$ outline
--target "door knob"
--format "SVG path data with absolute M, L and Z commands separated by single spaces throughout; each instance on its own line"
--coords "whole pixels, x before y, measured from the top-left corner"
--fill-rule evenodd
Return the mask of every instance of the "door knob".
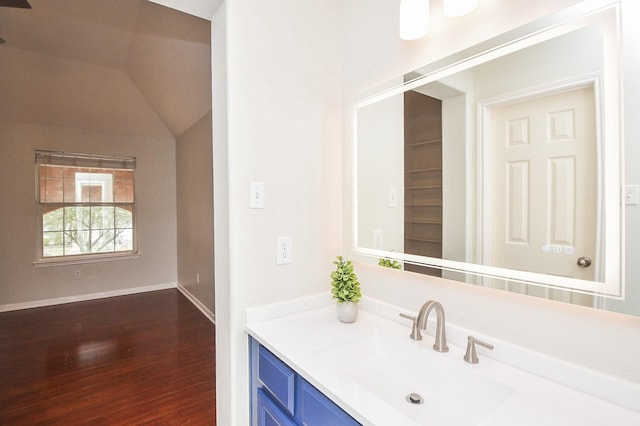
M 577 261 L 577 265 L 581 267 L 585 267 L 585 268 L 590 266 L 592 262 L 590 258 L 588 257 L 586 257 L 582 256 L 584 257 L 579 257 Z

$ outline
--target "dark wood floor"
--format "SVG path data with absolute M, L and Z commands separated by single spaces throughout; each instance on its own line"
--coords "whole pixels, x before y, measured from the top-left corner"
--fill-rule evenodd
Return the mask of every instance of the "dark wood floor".
M 215 327 L 178 290 L 166 290 L 135 295 L 4 313 L 0 313 L 0 425 L 75 424 L 132 425 L 139 424 L 168 425 L 202 425 L 215 424 Z

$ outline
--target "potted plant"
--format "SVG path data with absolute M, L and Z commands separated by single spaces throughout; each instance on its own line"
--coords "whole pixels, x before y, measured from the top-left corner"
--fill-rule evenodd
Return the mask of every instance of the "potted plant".
M 357 317 L 357 304 L 361 298 L 360 284 L 354 270 L 352 262 L 348 260 L 344 260 L 342 256 L 337 256 L 337 260 L 333 262 L 336 266 L 336 270 L 331 273 L 332 297 L 337 300 L 337 314 L 338 318 L 341 322 L 350 323 L 355 321 Z
M 398 262 L 395 260 L 388 258 L 380 258 L 378 264 L 379 266 L 388 267 L 394 269 L 402 269 L 402 265 Z

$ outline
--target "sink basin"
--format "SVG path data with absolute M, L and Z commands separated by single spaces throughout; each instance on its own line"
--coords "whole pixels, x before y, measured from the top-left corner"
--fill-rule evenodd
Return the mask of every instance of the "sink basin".
M 392 407 L 397 414 L 397 419 L 406 419 L 393 424 L 467 425 L 480 423 L 515 393 L 513 389 L 478 373 L 474 365 L 466 364 L 457 353 L 439 353 L 432 350 L 433 337 L 425 335 L 423 341 L 411 341 L 408 336 L 398 336 L 390 332 L 376 329 L 364 332 L 352 338 L 338 342 L 317 351 L 318 362 L 333 370 L 333 374 L 340 376 L 350 393 L 362 396 L 363 401 L 373 399 L 383 405 Z M 421 404 L 412 404 L 405 398 L 412 393 L 418 393 L 425 401 Z

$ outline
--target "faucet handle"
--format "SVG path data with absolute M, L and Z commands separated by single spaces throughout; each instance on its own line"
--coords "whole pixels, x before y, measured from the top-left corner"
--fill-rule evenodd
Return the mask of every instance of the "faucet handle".
M 417 325 L 417 317 L 402 313 L 399 313 L 399 316 L 408 319 L 412 320 L 412 328 L 411 332 L 410 337 L 413 340 L 422 340 L 421 332 L 420 331 Z
M 476 343 L 493 351 L 494 346 L 490 344 L 475 338 L 472 336 L 468 336 L 468 342 L 465 355 L 464 356 L 464 360 L 469 363 L 474 364 L 480 363 L 477 355 L 475 345 Z

